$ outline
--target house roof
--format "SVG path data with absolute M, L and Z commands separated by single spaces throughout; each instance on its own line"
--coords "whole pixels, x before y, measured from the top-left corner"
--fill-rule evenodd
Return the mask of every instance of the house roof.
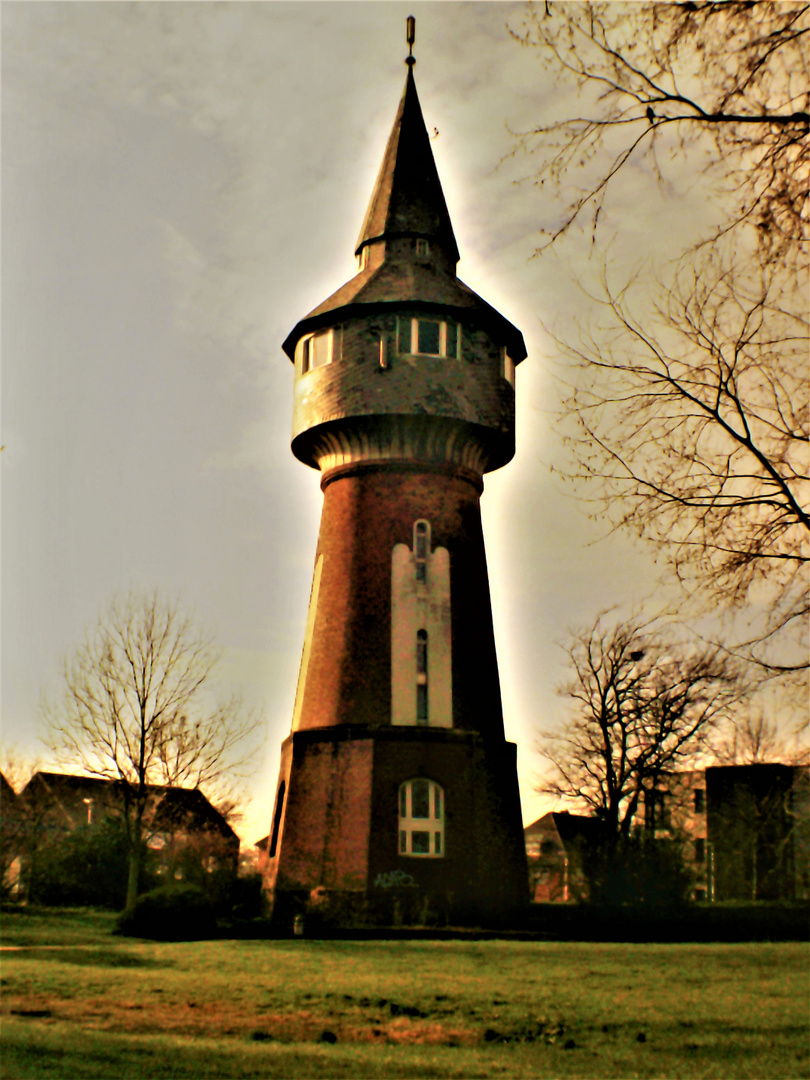
M 19 810 L 19 802 L 18 797 L 14 789 L 3 774 L 0 772 L 0 816 L 15 818 Z
M 56 804 L 68 815 L 88 798 L 110 808 L 121 802 L 123 786 L 120 782 L 96 777 L 38 771 L 34 775 L 19 797 L 29 803 Z M 222 814 L 214 807 L 200 790 L 158 785 L 148 785 L 149 795 L 159 800 L 159 819 L 161 825 L 179 824 L 191 817 L 198 824 L 204 824 L 226 836 L 237 836 Z
M 548 812 L 524 829 L 524 834 L 527 839 L 537 836 L 548 836 L 556 832 L 557 836 L 564 847 L 579 841 L 590 841 L 596 839 L 601 829 L 601 822 L 596 818 L 583 815 L 574 815 L 567 811 Z

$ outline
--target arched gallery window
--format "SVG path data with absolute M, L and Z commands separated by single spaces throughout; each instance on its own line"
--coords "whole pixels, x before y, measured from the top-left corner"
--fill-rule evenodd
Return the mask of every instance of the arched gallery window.
M 272 831 L 268 853 L 269 858 L 273 858 L 276 856 L 281 820 L 283 811 L 286 788 L 286 784 L 283 780 L 278 791 Z
M 303 339 L 300 346 L 301 352 L 301 367 L 302 375 L 332 363 L 340 359 L 342 339 L 342 327 L 335 327 L 311 334 Z

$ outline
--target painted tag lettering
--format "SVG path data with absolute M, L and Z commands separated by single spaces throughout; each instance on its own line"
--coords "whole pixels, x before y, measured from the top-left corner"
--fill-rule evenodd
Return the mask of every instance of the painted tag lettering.
M 384 889 L 397 888 L 418 888 L 418 884 L 410 874 L 400 870 L 395 870 L 387 873 L 379 873 L 376 878 L 374 883 L 375 887 Z

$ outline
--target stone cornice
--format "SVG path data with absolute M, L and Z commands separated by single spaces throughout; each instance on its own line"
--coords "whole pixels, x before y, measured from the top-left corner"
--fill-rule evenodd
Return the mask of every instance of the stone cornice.
M 486 437 L 479 437 L 473 425 L 447 421 L 438 423 L 435 417 L 388 416 L 381 424 L 342 421 L 333 425 L 323 425 L 308 433 L 308 454 L 323 474 L 325 482 L 337 470 L 343 471 L 357 467 L 394 465 L 420 471 L 437 469 L 466 475 L 481 487 L 483 474 L 491 467 L 493 457 L 490 433 L 480 433 Z

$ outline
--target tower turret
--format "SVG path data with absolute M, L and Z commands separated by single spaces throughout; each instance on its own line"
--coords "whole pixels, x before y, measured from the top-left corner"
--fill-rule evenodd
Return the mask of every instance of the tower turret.
M 282 346 L 296 368 L 292 453 L 321 473 L 324 504 L 291 736 L 283 744 L 281 771 L 268 850 L 267 883 L 279 914 L 305 908 L 314 894 L 335 914 L 349 905 L 369 919 L 390 919 L 393 899 L 474 913 L 501 910 L 526 899 L 526 871 L 513 745 L 505 742 L 479 500 L 485 474 L 513 457 L 515 366 L 527 356 L 520 331 L 456 277 L 458 250 L 424 122 L 409 56 L 406 83 L 357 245 L 359 273 L 298 323 Z

